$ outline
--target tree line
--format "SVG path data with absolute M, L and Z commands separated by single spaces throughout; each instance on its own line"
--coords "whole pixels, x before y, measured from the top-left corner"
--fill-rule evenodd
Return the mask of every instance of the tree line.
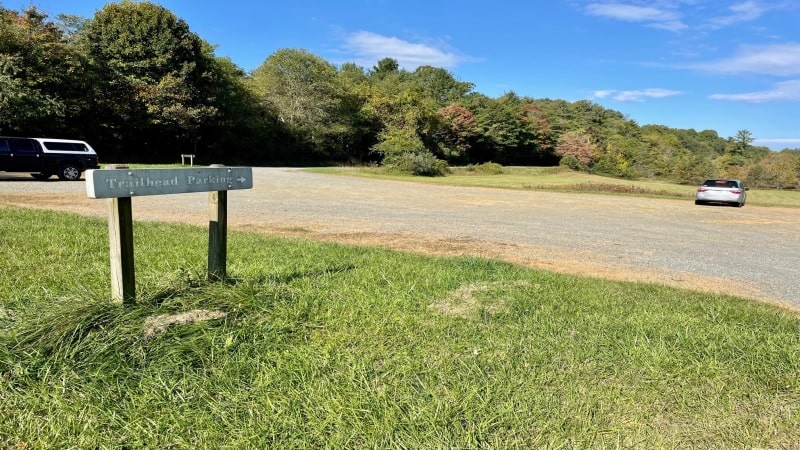
M 213 46 L 191 31 L 187 23 L 165 8 L 153 3 L 124 0 L 104 5 L 91 19 L 62 14 L 53 19 L 34 6 L 19 12 L 0 7 L 0 134 L 78 138 L 91 142 L 108 162 L 175 162 L 181 153 L 192 153 L 208 163 L 267 165 L 275 164 L 306 165 L 338 163 L 378 163 L 395 170 L 422 175 L 443 175 L 449 166 L 492 162 L 508 165 L 564 165 L 574 169 L 618 177 L 655 177 L 694 184 L 709 176 L 740 177 L 753 187 L 798 188 L 800 149 L 775 152 L 756 145 L 750 132 L 742 129 L 734 137 L 722 137 L 714 130 L 675 129 L 660 125 L 640 125 L 628 117 L 587 100 L 534 99 L 509 92 L 495 99 L 474 91 L 474 84 L 458 80 L 445 69 L 424 65 L 412 71 L 401 68 L 395 59 L 385 57 L 368 70 L 351 62 L 337 66 L 303 49 L 279 48 L 248 74 L 227 58 L 215 56 Z

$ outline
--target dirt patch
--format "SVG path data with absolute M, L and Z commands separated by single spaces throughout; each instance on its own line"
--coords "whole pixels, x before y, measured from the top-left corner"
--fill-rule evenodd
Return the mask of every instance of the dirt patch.
M 445 298 L 438 300 L 431 304 L 429 308 L 443 315 L 465 318 L 471 317 L 478 311 L 482 309 L 491 315 L 507 310 L 507 303 L 504 295 L 511 289 L 521 287 L 528 287 L 533 284 L 523 280 L 510 283 L 501 281 L 495 282 L 472 283 L 460 287 L 450 292 Z
M 176 326 L 197 323 L 226 317 L 228 313 L 199 309 L 176 314 L 167 314 L 150 317 L 145 320 L 144 335 L 145 340 L 149 340 L 163 333 L 171 326 Z
M 640 267 L 629 267 L 607 261 L 602 255 L 567 251 L 562 249 L 480 241 L 466 238 L 438 238 L 425 235 L 405 234 L 367 233 L 363 232 L 328 234 L 305 229 L 301 232 L 249 225 L 235 228 L 246 231 L 291 237 L 301 237 L 334 243 L 371 246 L 420 254 L 442 256 L 470 256 L 501 260 L 515 264 L 565 274 L 620 281 L 652 283 L 704 292 L 747 297 L 772 303 L 771 299 L 764 297 L 759 289 L 747 283 L 701 276 L 690 273 L 647 270 Z
M 58 193 L 32 193 L 28 194 L 3 194 L 0 198 L 0 206 L 5 207 L 15 207 L 62 211 L 91 216 L 97 216 L 106 213 L 107 209 L 107 203 L 96 199 L 91 199 L 83 195 L 71 193 L 60 194 Z

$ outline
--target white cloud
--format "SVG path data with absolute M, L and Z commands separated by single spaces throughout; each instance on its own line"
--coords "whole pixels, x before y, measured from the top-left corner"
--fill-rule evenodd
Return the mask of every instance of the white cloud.
M 710 96 L 711 99 L 747 102 L 752 103 L 762 103 L 776 101 L 796 101 L 800 100 L 800 80 L 790 80 L 776 83 L 772 89 L 763 91 L 735 94 L 715 94 Z
M 742 48 L 739 53 L 731 57 L 693 66 L 695 68 L 712 72 L 731 73 L 750 73 L 780 76 L 793 76 L 800 75 L 800 43 L 785 43 L 768 46 L 747 46 Z
M 592 3 L 587 6 L 586 10 L 589 15 L 604 17 L 629 22 L 644 23 L 648 26 L 671 31 L 679 31 L 688 27 L 680 20 L 680 16 L 671 10 L 649 6 L 648 7 L 619 3 Z
M 367 65 L 371 65 L 384 58 L 392 58 L 398 61 L 399 65 L 408 70 L 412 70 L 419 66 L 426 65 L 443 68 L 451 68 L 466 59 L 455 54 L 425 44 L 413 43 L 394 37 L 389 37 L 366 31 L 349 34 L 345 40 L 346 50 L 355 54 L 357 59 Z
M 593 97 L 596 98 L 606 98 L 612 95 L 616 91 L 612 90 L 600 90 L 593 93 Z
M 585 7 L 585 12 L 590 15 L 616 20 L 643 24 L 646 26 L 676 32 L 693 28 L 706 31 L 719 29 L 740 23 L 756 21 L 768 12 L 793 8 L 791 2 L 783 1 L 742 0 L 737 3 L 715 10 L 706 0 L 613 0 L 607 1 L 593 0 Z
M 743 22 L 751 22 L 759 19 L 765 14 L 771 11 L 777 11 L 790 9 L 794 9 L 790 2 L 777 1 L 767 2 L 763 2 L 755 0 L 748 0 L 729 7 L 728 14 L 709 19 L 706 23 L 707 26 L 714 30 L 737 24 Z
M 649 88 L 651 89 L 637 90 L 627 90 L 623 91 L 609 90 L 602 90 L 594 92 L 593 97 L 598 98 L 607 98 L 609 97 L 617 101 L 626 102 L 643 102 L 649 99 L 665 98 L 682 94 L 683 92 L 658 88 Z
M 712 28 L 719 28 L 729 26 L 741 22 L 752 21 L 757 19 L 770 8 L 752 0 L 736 4 L 728 8 L 730 14 L 712 19 L 709 22 Z

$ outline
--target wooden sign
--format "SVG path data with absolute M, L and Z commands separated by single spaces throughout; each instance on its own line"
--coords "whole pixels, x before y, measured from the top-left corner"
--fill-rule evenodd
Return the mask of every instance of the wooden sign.
M 131 169 L 126 166 L 114 166 L 110 169 L 86 171 L 86 194 L 91 198 L 109 198 L 109 231 L 112 298 L 126 304 L 134 304 L 136 300 L 132 208 L 132 196 L 173 194 L 197 192 L 208 192 L 209 222 L 208 279 L 214 281 L 226 280 L 227 236 L 227 190 L 252 188 L 252 167 L 230 167 L 214 165 L 207 168 L 185 169 Z
M 200 192 L 223 191 L 252 188 L 252 167 L 208 167 L 204 168 L 127 169 L 110 169 L 88 170 L 85 175 L 87 196 L 91 198 L 113 198 Z

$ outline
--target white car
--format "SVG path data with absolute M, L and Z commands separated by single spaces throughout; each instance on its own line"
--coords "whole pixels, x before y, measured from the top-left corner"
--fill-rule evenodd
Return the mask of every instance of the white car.
M 726 204 L 740 207 L 744 206 L 746 199 L 746 192 L 749 188 L 744 187 L 740 180 L 730 179 L 708 179 L 697 189 L 695 203 L 697 205 L 716 203 Z

